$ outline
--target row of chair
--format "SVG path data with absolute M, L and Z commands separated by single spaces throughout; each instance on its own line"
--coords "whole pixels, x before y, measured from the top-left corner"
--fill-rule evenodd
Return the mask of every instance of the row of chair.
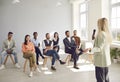
M 44 54 L 44 59 L 42 67 L 45 68 L 47 63 L 48 58 L 52 59 L 53 58 L 49 56 L 45 56 Z M 8 59 L 9 56 L 13 64 L 15 64 L 15 62 L 12 56 L 12 54 L 8 54 L 5 59 L 4 64 L 5 65 Z M 65 58 L 65 62 L 69 65 L 71 57 L 71 54 L 66 53 L 67 55 L 66 60 Z M 23 68 L 23 72 L 27 71 L 26 70 L 26 68 L 27 62 L 30 60 L 26 59 L 25 60 Z

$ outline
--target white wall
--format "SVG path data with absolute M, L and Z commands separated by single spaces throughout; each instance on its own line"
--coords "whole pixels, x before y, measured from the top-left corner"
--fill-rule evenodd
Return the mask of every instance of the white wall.
M 31 34 L 35 31 L 37 31 L 39 34 L 39 38 L 41 42 L 44 39 L 46 31 L 50 33 L 56 31 L 60 34 L 61 41 L 62 43 L 62 39 L 66 36 L 64 36 L 64 31 L 67 30 L 71 30 L 72 25 L 71 20 L 71 5 L 68 0 L 19 0 L 22 2 L 16 4 L 12 4 L 12 0 L 0 0 L 0 49 L 2 45 L 2 42 L 7 36 L 8 31 L 10 31 L 14 32 L 14 37 L 16 41 L 17 46 L 17 50 L 21 51 L 21 45 L 24 39 L 24 36 L 27 34 L 33 35 Z M 58 4 L 58 7 L 57 5 L 58 1 L 59 1 L 63 4 Z
M 70 0 L 20 0 L 21 2 L 16 4 L 12 4 L 12 0 L 0 0 L 0 47 L 1 49 L 2 42 L 7 36 L 7 32 L 9 31 L 13 31 L 14 33 L 14 37 L 16 40 L 17 44 L 17 48 L 20 52 L 21 45 L 24 39 L 24 36 L 27 34 L 33 35 L 31 34 L 35 31 L 37 31 L 39 34 L 39 38 L 41 42 L 44 39 L 46 31 L 47 32 L 54 33 L 52 32 L 57 31 L 60 35 L 60 41 L 62 44 L 62 40 L 65 36 L 64 37 L 64 32 L 65 30 L 69 30 L 72 31 L 74 26 L 74 28 L 78 28 L 79 26 L 79 9 L 77 13 L 76 10 L 80 8 L 71 8 L 73 7 L 80 6 L 78 5 L 73 5 L 74 2 L 70 2 Z M 95 28 L 97 29 L 97 20 L 102 17 L 106 17 L 109 18 L 109 0 L 90 0 L 88 4 L 88 41 L 91 41 L 92 30 Z M 57 3 L 60 2 L 62 3 L 62 5 Z M 75 2 L 78 1 L 80 0 L 75 0 Z M 56 5 L 58 4 L 59 6 Z M 78 3 L 80 3 L 79 1 Z
M 88 13 L 88 40 L 91 41 L 92 39 L 91 40 L 92 36 L 91 38 L 93 30 L 94 29 L 98 30 L 97 29 L 97 22 L 99 18 L 104 17 L 108 18 L 109 20 L 109 0 L 90 0 L 88 4 L 89 4 Z
M 88 4 L 89 8 L 88 6 L 88 34 L 89 38 L 88 36 L 89 41 L 92 40 L 92 35 L 93 29 L 97 29 L 97 21 L 100 17 L 101 18 L 102 13 L 101 6 L 101 0 L 91 0 Z

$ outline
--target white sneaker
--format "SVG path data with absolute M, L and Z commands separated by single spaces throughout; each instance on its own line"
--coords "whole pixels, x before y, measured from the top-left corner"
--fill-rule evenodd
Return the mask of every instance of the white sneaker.
M 38 70 L 36 71 L 40 73 L 41 72 L 39 68 L 35 69 Z
M 33 76 L 33 72 L 30 72 L 29 77 L 32 77 Z
M 16 68 L 20 68 L 20 66 L 17 62 L 15 65 Z
M 1 70 L 5 69 L 5 65 L 1 65 L 0 67 L 0 71 Z

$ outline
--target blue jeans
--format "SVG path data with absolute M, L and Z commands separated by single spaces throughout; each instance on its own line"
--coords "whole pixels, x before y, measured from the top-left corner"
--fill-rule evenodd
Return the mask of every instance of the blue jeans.
M 3 64 L 5 59 L 5 56 L 10 55 L 5 51 L 4 50 L 1 54 L 1 64 Z M 17 53 L 13 51 L 12 54 L 14 57 L 15 63 L 18 63 Z
M 55 63 L 56 58 L 58 61 L 60 57 L 59 57 L 58 53 L 54 50 L 49 50 L 44 54 L 47 56 L 52 56 L 52 65 L 56 64 Z

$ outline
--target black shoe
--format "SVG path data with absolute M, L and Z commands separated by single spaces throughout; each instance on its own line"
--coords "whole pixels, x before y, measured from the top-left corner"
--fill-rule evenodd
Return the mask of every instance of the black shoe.
M 55 71 L 57 69 L 53 66 L 51 66 L 51 69 Z
M 79 56 L 83 55 L 83 54 L 82 50 L 78 55 Z
M 39 65 L 39 63 L 36 64 Z
M 75 66 L 72 68 L 79 69 L 79 67 Z
M 59 59 L 60 63 L 61 64 L 65 64 L 67 62 L 64 62 L 60 60 Z

